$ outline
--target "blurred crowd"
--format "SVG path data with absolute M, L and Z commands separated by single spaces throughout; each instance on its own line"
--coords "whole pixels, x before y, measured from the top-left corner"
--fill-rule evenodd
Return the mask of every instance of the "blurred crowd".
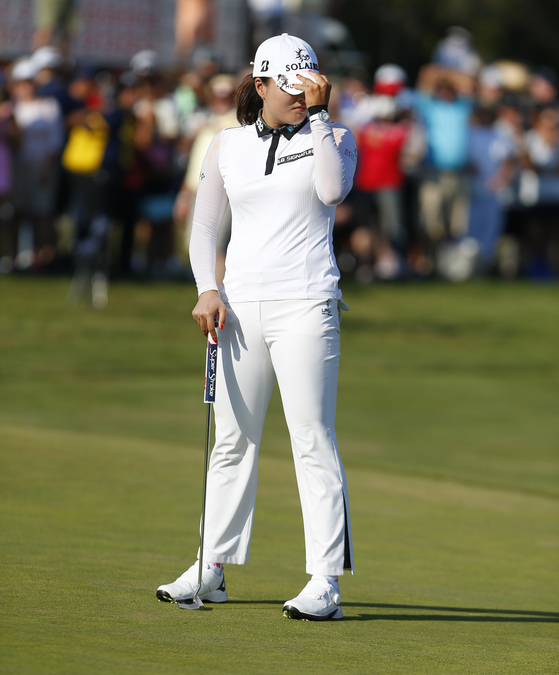
M 358 167 L 353 191 L 336 213 L 335 248 L 342 274 L 360 282 L 434 276 L 460 281 L 476 275 L 523 276 L 545 279 L 559 275 L 559 111 L 556 74 L 548 67 L 529 70 L 525 65 L 505 60 L 483 65 L 466 30 L 455 28 L 438 44 L 431 61 L 420 69 L 413 88 L 406 73 L 397 64 L 384 64 L 367 81 L 365 77 L 332 77 L 331 116 L 353 129 L 358 144 Z M 76 303 L 90 286 L 94 306 L 103 307 L 107 301 L 108 276 L 189 278 L 188 253 L 189 226 L 201 163 L 212 137 L 222 129 L 237 124 L 233 102 L 236 85 L 250 70 L 235 75 L 221 73 L 211 50 L 200 50 L 187 71 L 161 67 L 157 53 L 144 50 L 133 57 L 127 69 L 102 69 L 86 64 L 71 64 L 56 47 L 46 46 L 0 69 L 0 273 L 74 271 L 68 301 Z M 222 274 L 230 220 L 226 214 L 219 243 L 218 274 Z
M 429 63 L 420 68 L 414 89 L 408 87 L 406 73 L 395 64 L 384 65 L 375 72 L 371 88 L 358 80 L 342 81 L 338 117 L 356 133 L 359 159 L 354 191 L 338 212 L 338 262 L 343 271 L 353 273 L 359 281 L 433 275 L 455 281 L 465 280 L 475 275 L 495 275 L 511 279 L 520 275 L 541 279 L 553 278 L 559 274 L 559 106 L 556 74 L 546 66 L 531 71 L 522 64 L 504 60 L 485 65 L 473 47 L 470 33 L 456 26 L 437 46 Z

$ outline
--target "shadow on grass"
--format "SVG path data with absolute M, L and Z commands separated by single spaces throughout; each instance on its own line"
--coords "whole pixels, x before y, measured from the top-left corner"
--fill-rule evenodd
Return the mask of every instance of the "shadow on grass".
M 393 621 L 454 621 L 477 622 L 526 622 L 559 623 L 559 613 L 549 612 L 476 608 L 447 607 L 372 603 L 360 603 L 344 602 L 343 607 L 347 609 L 351 608 L 385 610 L 395 609 L 402 610 L 425 610 L 437 612 L 449 612 L 449 614 L 399 613 L 365 613 L 354 616 L 345 616 L 343 621 L 380 621 L 384 620 Z M 273 600 L 251 601 L 238 600 L 229 602 L 229 604 L 264 605 L 283 605 L 282 601 Z

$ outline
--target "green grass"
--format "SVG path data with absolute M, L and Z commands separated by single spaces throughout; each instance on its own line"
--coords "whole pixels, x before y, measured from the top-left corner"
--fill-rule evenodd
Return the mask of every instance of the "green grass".
M 204 342 L 189 314 L 195 298 L 193 288 L 185 285 L 114 285 L 106 312 L 63 308 L 67 281 L 24 278 L 0 279 L 1 376 L 0 471 L 0 673 L 7 674 L 281 673 L 527 675 L 559 673 L 559 287 L 522 284 L 497 284 L 348 287 L 343 292 L 352 309 L 344 315 L 337 429 L 348 478 L 355 543 L 356 574 L 341 579 L 345 621 L 321 624 L 290 621 L 281 618 L 281 602 L 297 593 L 306 581 L 301 515 L 286 429 L 277 393 L 269 410 L 261 453 L 259 489 L 250 564 L 226 569 L 230 603 L 195 613 L 156 602 L 155 587 L 176 577 L 194 558 L 201 498 L 205 410 L 201 400 Z

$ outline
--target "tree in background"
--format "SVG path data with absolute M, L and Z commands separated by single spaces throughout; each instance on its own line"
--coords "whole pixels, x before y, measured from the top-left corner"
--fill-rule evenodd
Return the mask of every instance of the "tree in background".
M 501 58 L 515 59 L 536 67 L 545 64 L 559 72 L 559 17 L 556 0 L 427 0 L 330 0 L 329 14 L 342 21 L 349 27 L 358 49 L 370 55 L 369 72 L 386 62 L 400 64 L 413 79 L 422 64 L 429 61 L 435 47 L 450 25 L 461 25 L 473 34 L 476 48 L 486 62 Z

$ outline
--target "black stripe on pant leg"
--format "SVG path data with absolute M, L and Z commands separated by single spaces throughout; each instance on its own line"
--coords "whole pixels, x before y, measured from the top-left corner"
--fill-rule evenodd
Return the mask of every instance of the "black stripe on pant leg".
M 348 522 L 347 510 L 345 498 L 345 495 L 343 495 L 344 507 L 344 564 L 343 569 L 352 569 L 351 550 L 349 533 Z

